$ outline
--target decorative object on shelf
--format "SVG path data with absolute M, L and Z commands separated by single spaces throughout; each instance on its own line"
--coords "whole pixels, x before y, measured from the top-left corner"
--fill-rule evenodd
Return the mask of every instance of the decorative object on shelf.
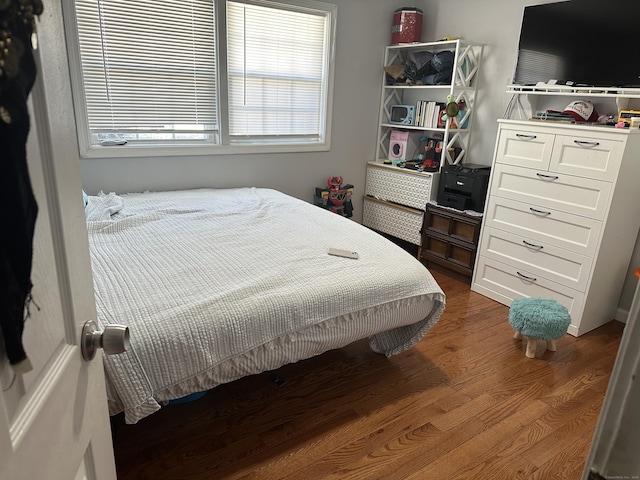
M 390 117 L 389 122 L 396 125 L 406 125 L 410 126 L 415 124 L 416 116 L 415 111 L 415 107 L 412 105 L 392 105 L 390 109 Z
M 422 34 L 423 12 L 421 9 L 414 7 L 403 7 L 395 10 L 393 18 L 391 42 L 393 44 L 420 42 Z
M 444 124 L 449 120 L 452 120 L 457 118 L 459 114 L 459 109 L 458 104 L 455 100 L 455 96 L 452 94 L 447 95 L 447 101 L 444 113 L 441 117 Z
M 408 161 L 412 161 L 415 153 L 420 141 L 420 133 L 398 130 L 393 130 L 391 133 L 389 143 L 389 159 L 393 165 L 397 165 L 402 162 Z
M 515 299 L 511 304 L 509 314 L 509 323 L 515 330 L 514 339 L 527 339 L 526 354 L 527 358 L 535 358 L 537 340 L 546 341 L 546 348 L 551 351 L 556 351 L 556 341 L 566 334 L 571 321 L 568 309 L 553 299 L 528 297 Z
M 314 199 L 314 204 L 337 214 L 350 218 L 353 214 L 353 208 L 351 198 L 355 186 L 348 184 L 343 185 L 343 177 L 339 176 L 333 176 L 328 178 L 327 183 L 327 187 L 316 187 Z

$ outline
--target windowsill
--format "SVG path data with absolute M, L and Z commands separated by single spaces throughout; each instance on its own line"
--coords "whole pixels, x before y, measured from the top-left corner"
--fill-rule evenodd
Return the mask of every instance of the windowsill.
M 248 154 L 295 153 L 330 151 L 330 142 L 319 144 L 253 145 L 173 145 L 146 146 L 129 144 L 110 146 L 93 146 L 88 151 L 81 154 L 81 158 L 92 159 L 117 158 L 162 157 L 214 156 L 219 155 Z

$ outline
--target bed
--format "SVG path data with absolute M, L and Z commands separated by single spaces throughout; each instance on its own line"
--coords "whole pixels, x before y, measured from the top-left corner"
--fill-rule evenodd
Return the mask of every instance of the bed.
M 440 318 L 445 306 L 445 295 L 427 269 L 410 254 L 380 235 L 355 222 L 275 190 L 256 188 L 238 188 L 136 193 L 119 196 L 113 193 L 90 196 L 85 206 L 99 325 L 124 324 L 130 327 L 131 343 L 126 353 L 104 357 L 109 408 L 112 415 L 124 412 L 126 423 L 135 423 L 161 408 L 162 404 L 250 375 L 268 371 L 368 337 L 372 350 L 390 357 L 414 346 Z M 358 260 L 328 255 L 329 247 L 358 252 Z

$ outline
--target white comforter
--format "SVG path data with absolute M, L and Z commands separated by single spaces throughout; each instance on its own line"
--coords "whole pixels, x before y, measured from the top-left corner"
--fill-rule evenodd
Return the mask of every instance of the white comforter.
M 131 332 L 131 348 L 124 354 L 104 357 L 105 368 L 112 392 L 110 402 L 111 414 L 124 410 L 126 422 L 134 423 L 160 408 L 159 403 L 318 354 L 369 336 L 372 349 L 390 356 L 413 346 L 439 318 L 444 308 L 445 296 L 426 268 L 411 255 L 379 235 L 354 222 L 274 190 L 245 188 L 218 190 L 212 189 L 90 197 L 86 212 L 99 322 L 127 324 Z M 360 256 L 355 260 L 327 255 L 328 247 L 355 250 Z

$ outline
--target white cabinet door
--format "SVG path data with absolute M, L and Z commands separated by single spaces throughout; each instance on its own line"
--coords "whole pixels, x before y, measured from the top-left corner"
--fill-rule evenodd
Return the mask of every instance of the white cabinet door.
M 105 384 L 100 353 L 92 363 L 83 360 L 79 345 L 81 326 L 87 320 L 96 319 L 86 228 L 81 198 L 81 184 L 68 74 L 59 2 L 46 2 L 44 15 L 38 26 L 41 47 L 38 78 L 32 94 L 33 109 L 27 152 L 30 174 L 39 207 L 35 237 L 32 275 L 33 297 L 38 307 L 31 305 L 31 317 L 26 320 L 22 343 L 34 368 L 25 374 L 15 376 L 7 361 L 0 362 L 0 478 L 8 480 L 116 479 L 106 399 Z

